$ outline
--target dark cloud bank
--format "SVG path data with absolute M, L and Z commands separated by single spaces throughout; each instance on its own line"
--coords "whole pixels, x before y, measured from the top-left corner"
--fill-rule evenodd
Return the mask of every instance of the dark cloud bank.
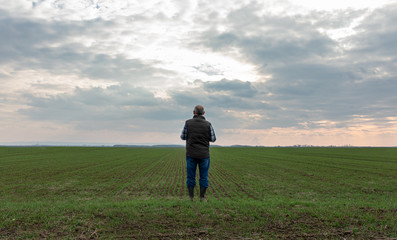
M 248 5 L 229 14 L 227 18 L 213 18 L 210 23 L 202 22 L 208 29 L 203 32 L 197 32 L 189 44 L 191 48 L 214 51 L 232 56 L 237 48 L 241 58 L 255 66 L 264 77 L 263 81 L 251 83 L 241 79 L 220 79 L 214 82 L 205 82 L 198 80 L 189 86 L 167 90 L 168 98 L 159 98 L 143 87 L 134 87 L 137 82 L 159 83 L 174 74 L 137 59 L 128 59 L 122 55 L 112 56 L 97 53 L 91 49 L 67 39 L 80 35 L 105 39 L 110 32 L 101 30 L 104 26 L 117 27 L 117 22 L 99 20 L 66 23 L 37 21 L 13 18 L 1 11 L 0 32 L 0 64 L 10 64 L 18 69 L 41 68 L 55 74 L 73 72 L 82 77 L 111 80 L 119 84 L 105 88 L 75 89 L 72 93 L 43 97 L 27 94 L 22 97 L 30 107 L 19 112 L 33 119 L 75 123 L 76 128 L 125 130 L 129 122 L 142 127 L 129 129 L 133 131 L 145 131 L 149 130 L 172 131 L 180 127 L 182 121 L 190 116 L 193 106 L 199 103 L 206 107 L 208 118 L 220 128 L 241 128 L 262 129 L 274 127 L 302 127 L 299 123 L 326 120 L 341 122 L 340 127 L 346 126 L 347 122 L 360 114 L 374 119 L 381 124 L 387 124 L 386 117 L 395 117 L 397 97 L 397 68 L 396 64 L 397 48 L 396 5 L 391 5 L 374 11 L 355 29 L 356 33 L 339 42 L 318 31 L 319 26 L 326 29 L 346 27 L 361 11 L 342 11 L 333 13 L 313 12 L 308 15 L 291 17 L 283 16 L 258 15 L 255 5 Z M 242 113 L 241 117 L 235 112 L 248 112 L 258 114 L 263 117 L 249 122 Z M 218 23 L 228 26 L 229 31 L 221 32 L 215 30 Z M 55 42 L 62 43 L 55 47 L 49 46 Z M 350 45 L 348 49 L 340 44 Z M 270 79 L 264 80 L 270 74 Z

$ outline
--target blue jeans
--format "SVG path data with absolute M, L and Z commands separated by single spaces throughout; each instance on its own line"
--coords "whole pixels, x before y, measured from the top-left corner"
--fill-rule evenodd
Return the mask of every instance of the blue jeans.
M 187 187 L 195 187 L 196 183 L 196 173 L 197 165 L 199 165 L 199 174 L 200 176 L 199 181 L 199 185 L 202 187 L 208 188 L 209 185 L 208 180 L 208 174 L 210 162 L 210 158 L 199 159 L 195 159 L 188 156 L 186 156 L 187 166 L 187 182 L 186 180 Z

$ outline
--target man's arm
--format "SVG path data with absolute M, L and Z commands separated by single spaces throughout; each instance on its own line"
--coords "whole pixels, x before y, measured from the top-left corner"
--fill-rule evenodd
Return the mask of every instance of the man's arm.
M 182 140 L 186 140 L 187 136 L 187 129 L 186 122 L 180 137 Z
M 211 124 L 210 126 L 210 142 L 215 142 L 216 141 L 216 137 L 215 132 Z

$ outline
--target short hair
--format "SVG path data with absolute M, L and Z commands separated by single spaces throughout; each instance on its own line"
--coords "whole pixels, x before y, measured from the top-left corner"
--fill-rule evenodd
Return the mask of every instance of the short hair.
M 203 115 L 204 113 L 204 107 L 200 105 L 196 105 L 198 106 L 195 106 L 194 111 L 195 111 L 197 115 Z

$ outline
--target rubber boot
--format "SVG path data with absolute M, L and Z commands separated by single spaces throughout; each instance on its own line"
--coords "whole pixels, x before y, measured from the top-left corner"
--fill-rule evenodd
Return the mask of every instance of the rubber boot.
M 203 187 L 200 186 L 200 201 L 203 201 L 205 199 L 205 195 L 207 188 Z
M 193 201 L 194 195 L 194 187 L 188 187 L 188 191 L 190 200 Z

